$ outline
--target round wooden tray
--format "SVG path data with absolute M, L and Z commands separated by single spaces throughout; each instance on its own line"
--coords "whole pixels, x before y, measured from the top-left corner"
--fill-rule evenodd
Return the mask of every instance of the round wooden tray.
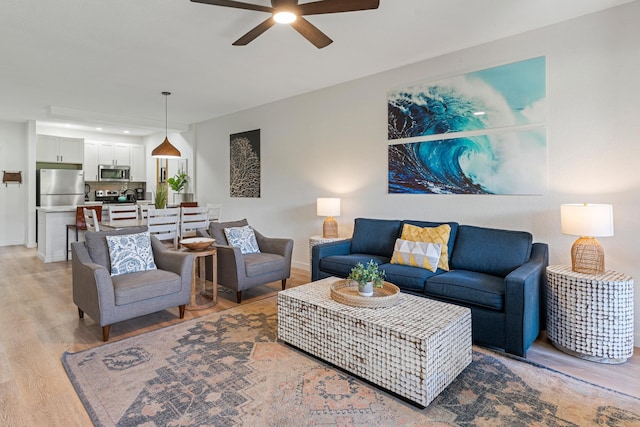
M 215 239 L 210 238 L 198 237 L 192 238 L 187 238 L 180 240 L 180 244 L 191 250 L 195 251 L 199 251 L 207 249 L 214 243 L 215 243 Z
M 385 281 L 382 288 L 374 287 L 373 289 L 374 295 L 370 297 L 364 297 L 359 295 L 357 282 L 351 280 L 343 279 L 335 282 L 330 286 L 331 298 L 336 301 L 343 304 L 356 307 L 373 308 L 378 308 L 391 306 L 397 304 L 400 290 L 396 285 Z

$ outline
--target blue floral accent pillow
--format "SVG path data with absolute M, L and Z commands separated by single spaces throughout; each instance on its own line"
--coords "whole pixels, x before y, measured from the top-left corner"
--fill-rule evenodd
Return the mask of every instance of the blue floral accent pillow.
M 260 251 L 256 240 L 254 231 L 251 226 L 247 225 L 248 226 L 238 227 L 224 228 L 225 235 L 230 246 L 239 247 L 242 254 L 246 254 L 259 253 Z
M 134 272 L 152 270 L 157 269 L 154 261 L 149 232 L 143 232 L 134 234 L 111 236 L 106 236 L 111 262 L 111 276 L 115 276 Z

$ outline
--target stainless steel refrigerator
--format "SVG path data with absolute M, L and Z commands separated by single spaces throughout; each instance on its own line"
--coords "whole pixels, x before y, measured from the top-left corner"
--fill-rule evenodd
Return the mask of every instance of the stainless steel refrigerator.
M 39 169 L 37 175 L 36 183 L 37 201 L 37 206 L 45 207 L 60 206 L 69 206 L 82 205 L 84 202 L 84 172 L 80 170 L 48 169 Z

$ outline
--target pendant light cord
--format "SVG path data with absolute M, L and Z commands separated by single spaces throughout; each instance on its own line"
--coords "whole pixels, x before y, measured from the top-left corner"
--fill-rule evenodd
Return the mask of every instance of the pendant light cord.
M 168 138 L 168 96 L 172 93 L 164 91 L 166 92 L 162 92 L 162 93 L 165 97 L 165 138 Z

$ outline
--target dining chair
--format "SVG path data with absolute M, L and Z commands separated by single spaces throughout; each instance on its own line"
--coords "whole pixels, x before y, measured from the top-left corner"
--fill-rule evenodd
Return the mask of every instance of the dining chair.
M 178 237 L 180 217 L 180 208 L 174 208 L 158 209 L 150 207 L 147 212 L 147 223 L 148 231 L 159 239 L 159 240 L 166 245 L 169 241 L 174 249 L 178 250 Z
M 153 207 L 153 203 L 149 202 L 138 202 L 139 216 L 140 219 L 146 219 L 148 215 L 148 210 Z
M 180 232 L 180 236 L 181 238 L 197 236 L 196 230 L 201 229 L 206 229 L 208 226 L 208 222 L 207 207 L 181 207 Z
M 133 219 L 138 219 L 138 209 L 137 205 L 131 204 L 121 204 L 123 205 L 115 204 L 108 205 L 109 217 L 110 221 L 118 220 Z
M 83 212 L 86 229 L 88 231 L 100 231 L 99 222 L 100 220 L 97 213 L 95 208 L 89 209 L 83 207 Z
M 84 213 L 85 206 L 77 206 L 76 211 L 75 224 L 66 224 L 66 246 L 67 250 L 65 254 L 65 258 L 68 262 L 68 257 L 71 250 L 69 243 L 69 230 L 75 230 L 75 241 L 79 241 L 79 231 L 86 231 L 87 229 Z M 102 206 L 100 205 L 90 207 L 96 211 L 98 222 L 101 220 L 101 212 Z
M 221 217 L 221 213 L 223 205 L 221 204 L 207 203 L 206 206 L 207 206 L 208 214 L 208 221 L 211 222 L 219 222 Z

